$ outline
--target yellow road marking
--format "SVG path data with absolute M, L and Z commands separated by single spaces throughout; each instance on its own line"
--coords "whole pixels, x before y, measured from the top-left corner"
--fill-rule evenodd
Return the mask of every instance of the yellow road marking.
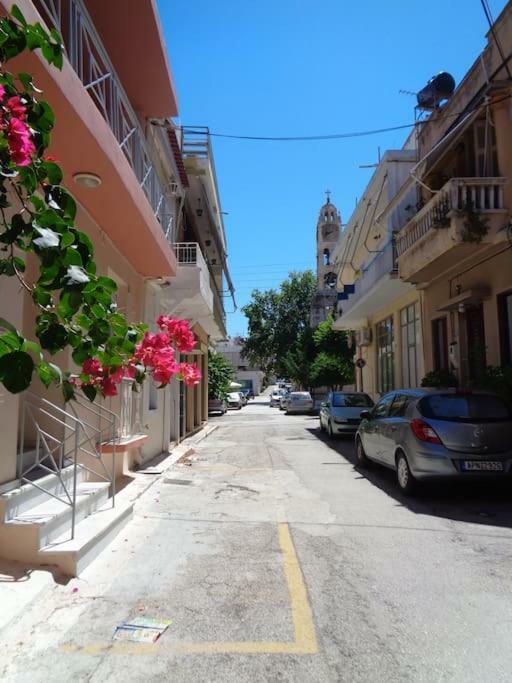
M 132 643 L 115 641 L 110 643 L 81 646 L 74 644 L 64 644 L 58 647 L 60 651 L 66 653 L 76 653 L 95 656 L 105 653 L 121 655 L 183 654 L 181 655 L 196 654 L 316 654 L 318 650 L 315 627 L 304 581 L 288 524 L 281 522 L 278 526 L 280 548 L 283 556 L 284 574 L 288 589 L 295 634 L 295 640 L 291 642 L 253 641 L 230 642 L 214 641 L 197 643 L 164 641 L 152 644 Z

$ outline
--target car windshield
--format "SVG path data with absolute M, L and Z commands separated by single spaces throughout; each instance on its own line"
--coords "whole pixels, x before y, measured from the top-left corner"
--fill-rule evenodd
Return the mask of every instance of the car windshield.
M 307 399 L 311 400 L 311 395 L 307 392 L 294 392 L 289 395 L 293 399 Z
M 343 393 L 334 393 L 332 396 L 332 406 L 335 407 L 364 408 L 373 406 L 373 402 L 369 396 L 365 394 L 361 394 L 353 393 L 355 394 Z
M 427 418 L 465 422 L 492 422 L 507 421 L 512 419 L 512 415 L 509 407 L 501 398 L 492 395 L 476 394 L 471 395 L 449 394 L 440 394 L 424 397 L 418 404 L 421 413 Z

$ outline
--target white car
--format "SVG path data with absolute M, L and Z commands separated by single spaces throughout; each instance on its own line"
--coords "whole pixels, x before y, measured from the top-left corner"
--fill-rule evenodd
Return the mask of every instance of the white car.
M 285 392 L 281 389 L 277 389 L 272 392 L 270 396 L 270 407 L 278 407 L 280 404 L 280 400 L 282 396 L 283 396 Z
M 313 411 L 314 405 L 310 392 L 291 392 L 288 397 L 286 404 L 286 414 L 299 413 L 310 413 Z
M 242 406 L 242 401 L 239 392 L 232 392 L 227 394 L 227 403 L 229 409 L 236 409 L 241 410 Z

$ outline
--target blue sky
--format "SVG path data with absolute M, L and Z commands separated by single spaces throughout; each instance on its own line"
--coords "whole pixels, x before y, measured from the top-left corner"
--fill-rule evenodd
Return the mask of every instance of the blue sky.
M 479 0 L 431 0 L 426 4 L 417 0 L 362 0 L 353 3 L 346 0 L 273 0 L 243 1 L 227 0 L 184 2 L 157 0 L 179 99 L 181 124 L 209 126 L 211 131 L 231 134 L 281 136 L 327 134 L 395 126 L 413 121 L 415 97 L 398 93 L 400 89 L 416 92 L 438 71 L 447 70 L 459 81 L 484 46 L 487 25 Z M 230 335 L 246 332 L 246 322 L 240 308 L 249 301 L 252 288 L 266 289 L 279 284 L 289 271 L 315 267 L 315 222 L 327 188 L 332 189 L 332 199 L 342 214 L 343 223 L 348 219 L 373 170 L 358 167 L 376 161 L 378 149 L 401 148 L 407 132 L 402 131 L 346 140 L 313 142 L 261 142 L 214 139 L 214 152 L 223 210 L 229 213 L 225 218 L 230 268 L 236 289 L 237 312 L 227 316 Z M 495 19 L 506 4 L 505 0 L 488 0 Z

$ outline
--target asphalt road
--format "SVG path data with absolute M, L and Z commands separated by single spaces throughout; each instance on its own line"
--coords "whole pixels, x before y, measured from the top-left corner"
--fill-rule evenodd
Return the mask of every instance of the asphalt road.
M 509 489 L 490 486 L 432 486 L 413 501 L 399 495 L 391 472 L 376 468 L 362 475 L 354 466 L 354 450 L 351 441 L 330 441 L 319 432 L 317 418 L 285 415 L 263 403 L 252 402 L 247 408 L 215 419 L 220 427 L 199 445 L 188 464 L 174 466 L 139 499 L 134 520 L 78 580 L 54 587 L 1 636 L 0 673 L 1 681 L 220 681 L 351 681 L 510 681 L 512 677 L 512 509 Z M 115 625 L 138 616 L 173 620 L 156 645 L 112 641 Z

